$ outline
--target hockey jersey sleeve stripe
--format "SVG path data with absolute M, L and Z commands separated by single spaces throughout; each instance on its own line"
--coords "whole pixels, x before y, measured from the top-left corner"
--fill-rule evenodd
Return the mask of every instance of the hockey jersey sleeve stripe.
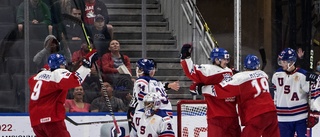
M 161 133 L 160 132 L 159 137 L 175 137 L 174 132 L 172 131 L 165 131 Z
M 144 97 L 146 94 L 147 93 L 145 93 L 141 91 L 140 91 L 138 95 L 138 100 L 141 101 L 142 101 Z

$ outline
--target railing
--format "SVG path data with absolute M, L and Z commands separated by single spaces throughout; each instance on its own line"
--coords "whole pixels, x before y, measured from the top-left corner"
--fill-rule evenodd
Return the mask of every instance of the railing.
M 179 48 L 185 43 L 192 43 L 194 48 L 193 56 L 192 57 L 194 61 L 198 64 L 209 63 L 208 57 L 210 57 L 210 53 L 213 48 L 217 46 L 217 43 L 212 36 L 210 30 L 202 16 L 200 12 L 196 6 L 194 0 L 160 0 L 161 6 L 161 10 L 164 15 L 164 17 L 168 20 L 169 24 L 169 28 L 177 40 L 177 44 Z

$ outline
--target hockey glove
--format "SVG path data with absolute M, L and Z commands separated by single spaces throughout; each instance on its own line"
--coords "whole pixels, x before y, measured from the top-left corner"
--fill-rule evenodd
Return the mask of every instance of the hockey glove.
M 307 119 L 307 127 L 310 128 L 314 127 L 319 121 L 319 117 L 318 113 L 320 112 L 314 112 L 310 111 L 309 114 L 308 118 Z
M 82 64 L 84 67 L 91 68 L 92 67 L 92 63 L 98 60 L 98 55 L 96 50 L 94 49 L 88 53 L 87 54 L 83 60 L 82 59 Z
M 193 49 L 191 44 L 184 44 L 181 49 L 180 59 L 181 57 L 181 59 L 185 59 L 191 57 L 191 55 L 192 49 Z
M 317 81 L 317 78 L 320 77 L 316 74 L 312 72 L 307 72 L 306 75 L 306 81 Z
M 202 86 L 204 86 L 204 84 L 202 83 L 194 83 L 188 88 L 190 89 L 190 93 L 193 95 L 202 95 Z

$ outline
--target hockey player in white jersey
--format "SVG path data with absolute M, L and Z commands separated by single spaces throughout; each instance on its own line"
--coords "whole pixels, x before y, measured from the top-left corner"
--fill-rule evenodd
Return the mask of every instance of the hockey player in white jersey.
M 295 67 L 295 64 L 297 57 L 296 51 L 290 48 L 286 48 L 279 54 L 278 59 L 278 63 L 281 67 L 273 74 L 272 79 L 272 83 L 275 87 L 274 96 L 274 100 L 277 110 L 280 131 L 281 137 L 294 137 L 295 131 L 298 137 L 305 137 L 306 135 L 307 124 L 307 120 L 309 108 L 308 104 L 309 100 L 308 96 L 309 88 L 309 83 L 306 79 L 309 77 L 307 71 L 303 69 Z M 312 102 L 310 105 L 311 110 L 316 108 Z M 317 99 L 317 97 L 313 97 L 309 97 L 313 100 Z
M 158 94 L 154 92 L 149 92 L 144 96 L 143 100 L 143 104 L 144 108 L 139 109 L 138 108 L 133 117 L 133 128 L 130 133 L 130 137 L 175 137 L 174 130 L 173 132 L 172 120 L 170 116 L 164 110 L 160 109 L 162 104 L 163 104 L 161 100 L 162 97 Z
M 172 116 L 172 107 L 171 103 L 168 99 L 168 96 L 165 90 L 164 84 L 163 84 L 159 81 L 153 77 L 155 73 L 155 66 L 153 61 L 148 59 L 141 59 L 137 61 L 136 66 L 137 64 L 136 72 L 138 77 L 134 84 L 133 93 L 133 97 L 131 102 L 128 106 L 135 108 L 136 111 L 143 108 L 144 107 L 143 100 L 144 96 L 150 92 L 150 91 L 154 91 L 161 97 L 161 101 L 162 105 L 161 104 L 161 109 L 167 111 L 168 115 Z

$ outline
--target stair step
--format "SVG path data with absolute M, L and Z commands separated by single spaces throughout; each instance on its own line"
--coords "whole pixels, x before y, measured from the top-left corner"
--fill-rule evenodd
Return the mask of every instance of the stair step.
M 141 14 L 137 13 L 126 13 L 120 14 L 122 13 L 119 13 L 115 14 L 109 14 L 109 20 L 112 21 L 141 21 Z M 162 14 L 158 13 L 149 13 L 147 14 L 146 15 L 146 21 L 156 21 L 165 22 L 166 20 L 164 19 Z
M 106 4 L 108 11 L 109 14 L 114 14 L 121 13 L 119 14 L 130 13 L 140 13 L 142 12 L 141 8 L 141 4 Z M 146 13 L 159 13 L 160 11 L 159 5 L 153 4 L 146 4 Z
M 180 58 L 154 58 L 154 60 L 158 63 L 180 63 Z M 140 59 L 142 58 L 140 57 L 138 58 L 134 57 L 130 57 L 130 62 L 136 62 Z M 149 58 L 153 58 L 151 57 L 146 57 Z
M 142 35 L 141 32 L 137 32 L 138 31 L 134 32 L 114 32 L 114 37 L 117 39 L 142 39 Z M 172 37 L 171 32 L 165 31 L 163 32 L 147 32 L 146 37 L 148 39 L 162 39 L 166 40 L 173 39 L 173 35 Z
M 156 50 L 169 49 L 174 50 L 172 49 L 177 49 L 177 46 L 175 45 L 170 44 L 172 45 L 167 44 L 169 45 L 164 45 L 152 44 L 154 45 L 148 44 L 146 48 L 148 50 Z M 140 45 L 125 45 L 121 43 L 121 51 L 132 50 L 139 50 L 141 51 L 142 46 Z
M 113 28 L 114 32 L 125 31 L 127 32 L 140 31 L 142 30 L 142 27 L 140 26 L 124 27 L 117 27 L 113 26 Z M 160 31 L 158 32 L 163 31 L 168 31 L 168 28 L 165 26 L 163 27 L 159 26 L 161 27 L 146 27 L 146 30 L 147 32 L 150 31 L 148 32 L 153 31 Z
M 109 4 L 140 4 L 142 3 L 141 0 L 100 0 L 103 2 Z M 158 4 L 158 2 L 157 2 L 158 0 L 145 0 L 146 2 L 146 4 Z
M 168 51 L 162 50 L 148 50 L 146 53 L 149 59 L 150 58 L 154 58 L 152 59 L 161 58 L 175 58 L 179 57 L 179 51 L 173 50 L 166 50 Z M 130 57 L 138 57 L 142 55 L 142 54 L 141 50 L 137 49 L 138 50 L 122 50 L 122 53 Z
M 147 39 L 146 44 L 149 45 L 153 44 L 164 45 L 168 45 L 175 44 L 176 42 L 176 40 L 171 40 L 155 39 Z M 140 39 L 118 39 L 122 46 L 123 45 L 136 45 L 136 44 L 140 45 L 142 44 L 142 40 Z
M 130 21 L 131 22 L 123 21 L 110 21 L 110 25 L 111 23 L 115 28 L 115 26 L 118 27 L 141 27 L 142 22 L 140 21 L 134 21 L 136 22 Z M 166 27 L 168 24 L 168 22 L 146 22 L 146 26 L 149 27 Z

